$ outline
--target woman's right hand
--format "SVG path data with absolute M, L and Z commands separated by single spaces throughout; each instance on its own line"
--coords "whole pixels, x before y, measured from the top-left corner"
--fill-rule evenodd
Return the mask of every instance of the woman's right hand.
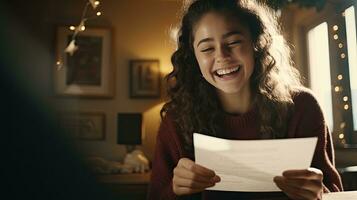
M 173 190 L 176 195 L 186 195 L 195 193 L 200 192 L 204 190 L 208 187 L 212 187 L 218 182 L 220 181 L 220 177 L 216 175 L 214 171 L 211 170 L 197 164 L 191 160 L 187 158 L 181 158 L 176 166 L 173 171 Z

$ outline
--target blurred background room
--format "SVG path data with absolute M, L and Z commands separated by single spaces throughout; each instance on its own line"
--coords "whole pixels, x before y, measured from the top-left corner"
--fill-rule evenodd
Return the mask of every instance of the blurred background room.
M 38 174 L 47 170 L 41 163 L 48 162 L 45 166 L 54 170 L 50 174 L 39 176 L 25 176 L 26 178 L 56 181 L 56 178 L 63 178 L 61 183 L 65 184 L 66 172 L 78 170 L 78 166 L 83 166 L 89 173 L 78 176 L 72 172 L 69 178 L 92 181 L 109 194 L 120 199 L 144 199 L 150 177 L 150 168 L 154 153 L 156 135 L 161 121 L 160 110 L 166 99 L 164 76 L 172 70 L 170 59 L 175 47 L 176 26 L 185 0 L 35 0 L 31 1 L 7 0 L 0 6 L 0 50 L 2 89 L 4 127 L 11 127 L 10 135 L 3 129 L 2 134 L 11 137 L 5 147 L 12 153 L 5 152 L 11 159 L 8 170 L 18 173 L 17 180 L 10 183 L 16 184 L 24 178 L 20 172 L 35 173 L 26 167 L 36 167 Z M 304 85 L 313 90 L 323 108 L 329 129 L 332 133 L 335 149 L 335 164 L 342 176 L 345 190 L 357 190 L 357 43 L 356 36 L 357 2 L 353 0 L 267 0 L 279 17 L 285 37 L 291 45 L 295 65 L 302 74 Z M 78 187 L 85 191 L 95 186 L 76 186 L 72 183 L 73 187 Z M 32 184 L 23 184 L 16 189 L 22 190 Z M 51 124 L 51 129 L 43 129 L 43 123 Z M 62 170 L 61 175 L 53 175 Z M 33 125 L 37 120 L 39 127 Z M 73 188 L 67 192 L 77 191 Z M 63 156 L 65 162 L 60 162 Z M 20 135 L 18 131 L 25 131 Z

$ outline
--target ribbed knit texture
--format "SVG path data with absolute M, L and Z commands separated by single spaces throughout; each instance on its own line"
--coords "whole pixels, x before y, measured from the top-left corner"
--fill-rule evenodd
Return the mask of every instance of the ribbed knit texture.
M 187 157 L 194 160 L 192 152 L 184 152 L 182 143 L 173 123 L 172 118 L 169 113 L 163 120 L 158 133 L 154 159 L 153 161 L 151 182 L 149 188 L 148 199 L 153 200 L 157 200 L 162 199 L 166 200 L 177 199 L 202 199 L 206 200 L 215 199 L 252 199 L 256 200 L 271 199 L 289 199 L 281 192 L 237 192 L 205 191 L 198 194 L 178 197 L 173 193 L 172 184 L 173 170 L 181 157 Z M 334 191 L 338 191 L 342 190 L 342 185 L 340 177 L 334 166 L 334 151 L 331 136 L 326 125 L 321 108 L 315 98 L 308 89 L 303 89 L 293 97 L 294 105 L 294 112 L 288 123 L 288 138 L 312 137 L 317 136 L 318 140 L 311 166 L 322 170 L 324 174 L 324 192 Z M 259 131 L 258 113 L 256 107 L 246 113 L 239 115 L 231 115 L 227 114 L 224 119 L 225 131 L 220 137 L 230 139 L 257 139 L 261 138 Z

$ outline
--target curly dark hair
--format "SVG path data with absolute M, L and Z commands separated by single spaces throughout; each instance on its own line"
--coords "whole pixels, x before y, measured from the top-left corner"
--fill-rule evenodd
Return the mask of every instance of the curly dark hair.
M 171 60 L 173 67 L 173 71 L 166 76 L 170 101 L 166 102 L 161 110 L 162 119 L 166 113 L 171 113 L 178 133 L 184 142 L 184 148 L 189 151 L 192 151 L 192 136 L 194 132 L 198 132 L 217 137 L 219 132 L 224 131 L 223 122 L 225 114 L 217 95 L 214 86 L 211 85 L 202 77 L 199 66 L 194 53 L 193 42 L 193 29 L 202 16 L 209 12 L 214 12 L 239 19 L 247 27 L 251 34 L 254 47 L 255 64 L 253 73 L 250 79 L 251 88 L 254 95 L 254 104 L 259 113 L 260 131 L 263 135 L 267 135 L 271 138 L 281 138 L 285 137 L 287 130 L 287 121 L 293 108 L 292 96 L 295 90 L 301 85 L 299 74 L 291 62 L 290 49 L 283 37 L 279 28 L 277 18 L 273 11 L 263 4 L 250 0 L 197 0 L 186 6 L 178 34 L 177 49 L 172 55 Z

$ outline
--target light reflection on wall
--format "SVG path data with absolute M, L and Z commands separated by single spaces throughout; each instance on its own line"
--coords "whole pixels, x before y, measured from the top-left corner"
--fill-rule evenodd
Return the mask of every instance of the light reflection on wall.
M 156 142 L 156 138 L 159 128 L 161 122 L 160 111 L 162 107 L 164 104 L 164 102 L 158 103 L 160 104 L 155 105 L 143 112 L 143 125 L 144 129 L 142 137 L 142 148 L 149 160 L 152 160 L 154 153 L 155 146 Z

